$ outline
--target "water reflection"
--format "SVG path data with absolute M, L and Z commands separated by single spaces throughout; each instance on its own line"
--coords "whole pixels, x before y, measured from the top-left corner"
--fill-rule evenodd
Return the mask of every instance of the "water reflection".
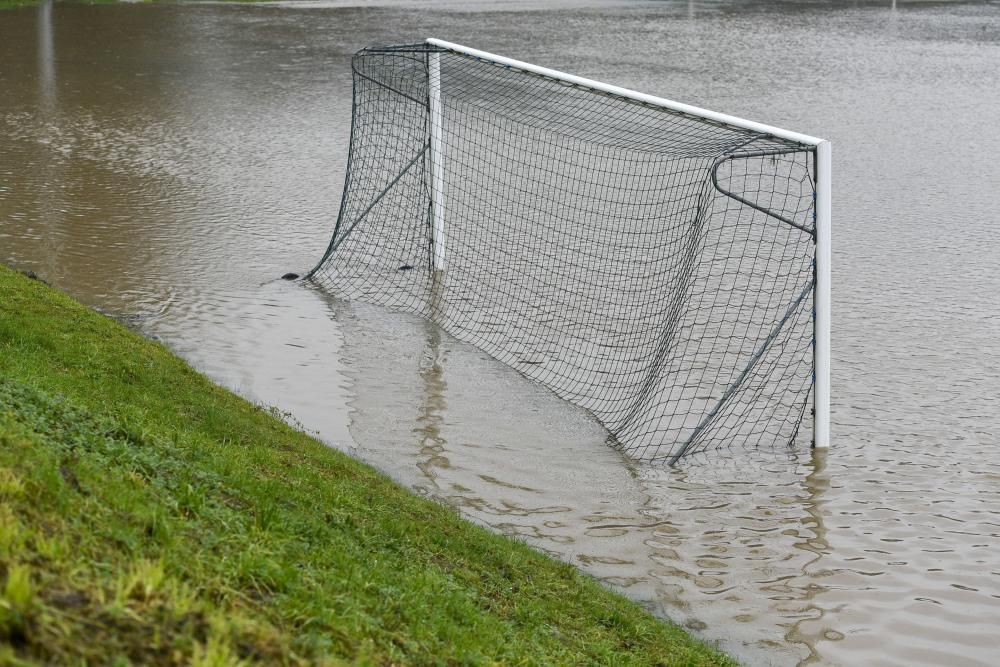
M 821 662 L 821 658 L 816 645 L 821 639 L 838 640 L 843 638 L 842 634 L 831 628 L 824 628 L 819 635 L 810 634 L 802 629 L 804 621 L 813 626 L 823 617 L 824 610 L 811 601 L 827 589 L 817 582 L 822 576 L 815 570 L 822 567 L 823 556 L 830 553 L 824 518 L 827 514 L 823 506 L 823 497 L 831 485 L 826 464 L 827 450 L 813 449 L 812 454 L 811 469 L 804 479 L 805 495 L 801 504 L 807 516 L 802 525 L 802 529 L 787 529 L 800 539 L 793 544 L 794 547 L 812 553 L 814 557 L 802 564 L 802 575 L 789 582 L 789 588 L 802 590 L 802 606 L 799 612 L 804 617 L 792 626 L 785 635 L 786 641 L 808 647 L 808 655 L 799 664 L 809 664 Z
M 441 349 L 441 329 L 427 322 L 423 327 L 426 338 L 426 350 L 419 363 L 419 374 L 424 401 L 421 409 L 416 418 L 417 428 L 413 429 L 417 436 L 419 445 L 417 466 L 432 486 L 431 492 L 441 492 L 437 480 L 436 470 L 450 468 L 450 462 L 445 453 L 446 440 L 442 436 L 442 427 L 444 423 L 444 415 L 447 405 L 445 397 L 447 389 L 442 366 Z
M 38 70 L 39 92 L 39 109 L 46 114 L 50 114 L 54 111 L 56 104 L 56 80 L 52 14 L 53 0 L 45 0 L 38 8 Z
M 30 162 L 37 173 L 36 178 L 44 183 L 53 184 L 62 182 L 65 147 L 61 146 L 56 116 L 58 99 L 57 98 L 52 0 L 48 0 L 37 7 L 37 103 L 39 131 L 34 159 Z M 66 203 L 60 191 L 53 188 L 48 197 L 38 201 L 37 221 L 41 227 L 38 234 L 48 265 L 57 266 L 61 263 L 63 252 L 60 242 L 62 236 L 60 232 L 64 225 Z M 56 150 L 63 154 L 52 155 Z

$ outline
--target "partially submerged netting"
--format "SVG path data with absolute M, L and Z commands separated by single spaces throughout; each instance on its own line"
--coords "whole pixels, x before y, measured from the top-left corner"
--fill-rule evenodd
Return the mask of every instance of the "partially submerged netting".
M 335 294 L 425 316 L 457 338 L 473 344 L 594 415 L 608 428 L 614 443 L 635 458 L 675 460 L 692 452 L 786 445 L 794 440 L 807 415 L 813 368 L 814 148 L 426 45 L 365 49 L 354 56 L 354 108 L 348 172 L 340 212 L 329 249 L 310 277 Z

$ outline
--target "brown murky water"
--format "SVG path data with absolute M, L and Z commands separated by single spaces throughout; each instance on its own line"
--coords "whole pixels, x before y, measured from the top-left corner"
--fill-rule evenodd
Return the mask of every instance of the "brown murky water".
M 561 1 L 540 5 L 406 4 L 356 8 L 337 4 L 46 6 L 0 12 L 0 260 L 34 270 L 89 304 L 128 318 L 146 333 L 159 337 L 217 380 L 259 401 L 279 406 L 332 444 L 364 458 L 422 493 L 444 499 L 472 518 L 564 558 L 751 664 L 993 665 L 1000 661 L 1000 255 L 996 191 L 1000 184 L 1000 4 L 826 5 L 819 3 L 616 3 L 602 8 Z M 835 148 L 834 446 L 825 456 L 808 451 L 691 462 L 679 469 L 637 466 L 606 447 L 601 427 L 535 384 L 415 318 L 331 299 L 317 291 L 273 279 L 286 271 L 308 269 L 328 240 L 340 196 L 350 111 L 349 54 L 368 43 L 412 42 L 430 34 L 654 93 L 832 138 Z

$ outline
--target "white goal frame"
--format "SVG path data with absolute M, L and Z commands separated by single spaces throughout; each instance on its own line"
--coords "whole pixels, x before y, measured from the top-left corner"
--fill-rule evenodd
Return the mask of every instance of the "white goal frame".
M 452 52 L 545 77 L 736 127 L 815 147 L 817 176 L 814 214 L 816 232 L 814 312 L 814 422 L 813 445 L 818 448 L 828 448 L 830 443 L 831 339 L 831 218 L 832 212 L 831 143 L 826 140 L 646 94 L 497 55 L 434 38 L 427 38 L 426 43 Z M 432 53 L 429 60 L 430 134 L 430 155 L 432 192 L 440 193 L 444 183 L 445 157 L 441 151 L 441 88 L 439 56 Z M 445 213 L 439 201 L 432 201 L 434 269 L 445 269 L 444 245 Z

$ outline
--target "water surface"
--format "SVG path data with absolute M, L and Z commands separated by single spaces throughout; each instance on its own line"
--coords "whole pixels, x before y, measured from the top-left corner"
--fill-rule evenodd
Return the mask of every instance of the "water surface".
M 578 565 L 651 609 L 701 634 L 749 664 L 993 665 L 1000 657 L 1000 259 L 996 191 L 1000 183 L 1000 5 L 620 2 L 604 6 L 560 1 L 517 5 L 394 3 L 360 8 L 338 4 L 45 6 L 0 12 L 0 259 L 35 271 L 71 294 L 156 335 L 218 381 L 256 400 L 278 406 L 326 441 L 370 461 L 413 489 L 453 504 L 468 516 Z M 329 240 L 343 180 L 350 112 L 350 53 L 372 43 L 413 42 L 430 35 L 815 135 L 834 141 L 835 209 L 833 448 L 828 452 L 737 452 L 672 469 L 635 465 L 605 445 L 605 432 L 582 412 L 417 318 L 343 301 L 274 278 L 287 271 L 309 269 Z

